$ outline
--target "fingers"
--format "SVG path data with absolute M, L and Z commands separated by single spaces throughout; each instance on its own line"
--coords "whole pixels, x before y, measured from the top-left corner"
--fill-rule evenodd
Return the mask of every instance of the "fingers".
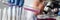
M 41 2 L 40 3 L 39 0 L 36 0 L 35 0 L 33 6 L 34 4 L 33 9 L 41 10 L 39 9 L 43 8 L 44 4 L 44 2 L 41 3 Z M 43 1 L 45 0 L 40 0 L 41 1 Z
M 34 4 L 33 9 L 39 10 L 41 11 L 37 13 L 36 11 L 35 14 L 36 15 L 42 12 L 44 8 L 44 0 L 35 0 L 33 6 Z
M 42 14 L 43 11 L 45 6 L 43 4 L 39 4 L 38 10 L 39 9 L 40 10 L 39 14 Z
M 37 8 L 41 11 L 37 14 L 42 14 L 43 11 L 45 6 L 44 5 L 44 1 L 46 0 L 39 0 L 42 2 L 39 3 L 39 7 Z

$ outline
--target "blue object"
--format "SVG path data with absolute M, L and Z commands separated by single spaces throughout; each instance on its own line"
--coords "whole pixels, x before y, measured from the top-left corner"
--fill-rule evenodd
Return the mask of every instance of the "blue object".
M 15 0 L 14 6 L 15 5 L 19 5 L 20 0 Z
M 60 10 L 58 13 L 58 16 L 60 16 Z
M 19 5 L 21 8 L 24 4 L 24 0 L 20 0 Z
M 15 3 L 15 0 L 8 0 L 8 3 L 12 3 L 11 4 Z
M 22 7 L 24 3 L 24 0 L 15 0 L 15 1 L 14 5 Z
M 8 3 L 11 3 L 11 0 L 8 0 Z
M 22 7 L 24 3 L 24 0 L 8 0 L 9 3 L 13 5 Z

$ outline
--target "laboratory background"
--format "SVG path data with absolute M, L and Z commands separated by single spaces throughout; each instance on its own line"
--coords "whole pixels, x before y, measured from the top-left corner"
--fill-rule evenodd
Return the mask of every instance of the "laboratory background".
M 60 20 L 60 0 L 0 0 L 0 20 Z

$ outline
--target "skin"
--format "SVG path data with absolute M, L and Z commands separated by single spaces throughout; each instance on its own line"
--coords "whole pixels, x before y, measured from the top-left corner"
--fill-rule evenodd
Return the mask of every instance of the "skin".
M 33 5 L 33 9 L 38 10 L 40 11 L 38 12 L 34 12 L 35 16 L 36 15 L 42 14 L 42 10 L 43 11 L 45 6 L 44 5 L 44 1 L 46 0 L 35 0 L 33 3 L 34 7 Z

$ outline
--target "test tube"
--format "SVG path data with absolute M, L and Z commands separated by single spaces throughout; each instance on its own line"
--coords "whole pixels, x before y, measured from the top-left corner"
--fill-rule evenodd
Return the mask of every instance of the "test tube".
M 16 12 L 15 14 L 16 10 L 16 8 L 17 7 L 13 6 L 12 11 L 12 20 L 15 20 L 15 16 Z
M 19 19 L 18 14 L 19 7 L 17 7 L 16 10 L 16 20 L 18 20 Z
M 11 13 L 11 7 L 8 7 L 7 14 L 8 12 L 8 20 L 11 20 L 12 17 L 11 16 L 12 11 Z
M 23 10 L 24 0 L 21 0 L 16 4 L 20 7 L 19 11 L 20 10 L 19 18 L 20 16 L 19 20 L 25 20 L 25 15 Z
M 20 7 L 18 11 L 18 15 L 19 19 L 17 20 L 21 20 L 22 12 L 21 8 L 23 7 Z
M 7 8 L 4 8 L 3 11 L 2 20 L 7 20 L 8 19 L 7 16 Z
M 22 10 L 21 14 L 22 12 L 21 16 L 21 20 L 26 20 L 26 13 L 24 12 L 24 8 L 22 8 Z

